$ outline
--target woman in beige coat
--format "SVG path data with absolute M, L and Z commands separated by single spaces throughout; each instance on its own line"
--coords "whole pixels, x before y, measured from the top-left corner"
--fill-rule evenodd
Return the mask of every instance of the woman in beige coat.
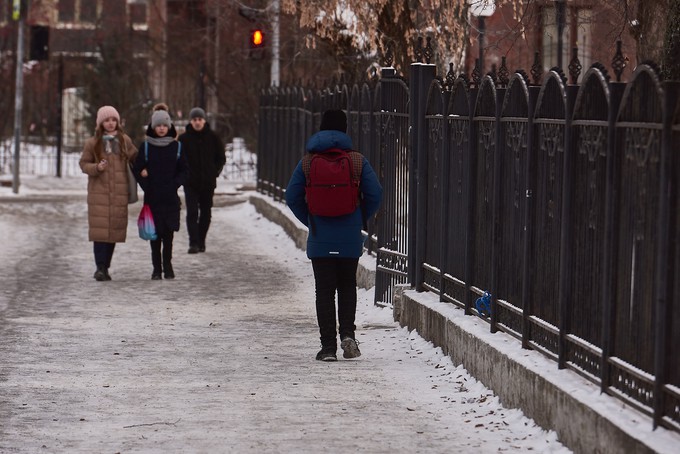
M 87 140 L 79 163 L 82 171 L 88 175 L 88 193 L 87 198 L 88 208 L 89 240 L 93 242 L 96 268 L 94 278 L 98 281 L 112 280 L 108 272 L 116 242 L 125 242 L 128 218 L 128 174 L 127 167 L 129 162 L 134 162 L 138 151 L 131 140 L 124 132 L 120 124 L 120 116 L 113 106 L 103 106 L 97 111 L 95 136 Z

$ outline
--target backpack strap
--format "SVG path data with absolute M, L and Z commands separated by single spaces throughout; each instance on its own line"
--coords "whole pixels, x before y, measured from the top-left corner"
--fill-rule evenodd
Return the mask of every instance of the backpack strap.
M 302 169 L 305 177 L 306 185 L 309 185 L 309 179 L 311 167 L 312 154 L 310 153 L 306 153 L 303 157 L 301 162 L 302 166 Z
M 352 163 L 353 172 L 352 176 L 354 180 L 360 182 L 361 178 L 362 169 L 363 163 L 363 156 L 361 153 L 354 151 L 348 151 L 348 154 Z
M 146 141 L 144 142 L 145 148 L 145 162 L 148 162 L 148 142 Z M 177 158 L 177 160 L 179 160 L 181 153 L 181 142 L 178 141 Z

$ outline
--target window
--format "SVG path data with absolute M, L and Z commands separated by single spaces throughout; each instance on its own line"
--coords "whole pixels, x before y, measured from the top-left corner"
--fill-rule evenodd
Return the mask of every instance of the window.
M 60 23 L 84 23 L 93 24 L 97 22 L 100 0 L 59 0 L 58 13 L 58 18 Z
M 130 19 L 131 24 L 136 27 L 141 26 L 145 26 L 147 23 L 147 2 L 143 0 L 128 0 L 128 12 Z
M 59 0 L 58 11 L 59 22 L 75 22 L 75 0 Z

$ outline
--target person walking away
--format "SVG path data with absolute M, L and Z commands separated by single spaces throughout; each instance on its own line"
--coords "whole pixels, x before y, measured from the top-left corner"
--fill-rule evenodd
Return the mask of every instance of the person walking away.
M 98 281 L 111 281 L 109 271 L 116 243 L 125 242 L 126 238 L 128 217 L 128 172 L 126 166 L 135 159 L 137 151 L 130 137 L 123 132 L 118 111 L 114 107 L 106 105 L 97 110 L 95 135 L 86 141 L 79 163 L 82 172 L 88 175 L 87 197 L 88 211 L 88 236 L 93 245 L 96 270 L 93 277 Z
M 205 252 L 206 246 L 206 238 L 210 225 L 214 193 L 216 186 L 216 181 L 226 163 L 225 148 L 221 139 L 211 128 L 207 121 L 205 111 L 198 106 L 190 110 L 190 123 L 186 126 L 186 130 L 178 139 L 182 144 L 182 148 L 187 157 L 190 171 L 189 180 L 184 186 L 184 190 L 186 206 L 186 221 L 189 238 L 189 254 Z
M 169 114 L 163 110 L 157 110 L 153 114 L 145 142 L 141 145 L 133 167 L 133 172 L 144 192 L 144 203 L 149 205 L 152 213 L 158 239 L 150 241 L 153 271 L 150 279 L 161 280 L 163 274 L 166 279 L 174 279 L 175 275 L 172 263 L 172 253 L 174 232 L 179 231 L 180 221 L 180 201 L 177 191 L 186 182 L 189 170 L 186 158 L 180 147 L 179 143 L 173 137 L 168 135 L 172 125 Z
M 287 204 L 297 218 L 309 228 L 307 244 L 307 256 L 311 259 L 314 274 L 316 294 L 316 312 L 320 335 L 321 349 L 316 356 L 317 361 L 336 361 L 337 339 L 339 334 L 344 358 L 355 358 L 361 355 L 355 336 L 355 318 L 357 299 L 356 284 L 356 274 L 359 258 L 363 252 L 364 237 L 362 227 L 378 210 L 382 197 L 382 188 L 374 171 L 365 157 L 355 152 L 349 153 L 352 157 L 353 178 L 359 173 L 358 199 L 354 194 L 347 214 L 335 215 L 335 200 L 322 201 L 321 208 L 311 206 L 312 201 L 317 201 L 316 196 L 308 185 L 308 178 L 314 179 L 315 159 L 322 159 L 324 155 L 338 155 L 338 150 L 352 151 L 352 139 L 346 134 L 347 120 L 345 113 L 339 109 L 324 112 L 319 131 L 309 138 L 306 145 L 307 155 L 298 163 L 291 177 L 285 193 Z M 337 295 L 337 328 L 335 298 L 336 291 Z M 331 215 L 315 215 L 313 211 Z

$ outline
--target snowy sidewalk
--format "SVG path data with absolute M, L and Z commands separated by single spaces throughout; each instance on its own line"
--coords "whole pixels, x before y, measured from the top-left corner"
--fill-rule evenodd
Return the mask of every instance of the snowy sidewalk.
M 84 178 L 25 180 L 19 196 L 0 191 L 0 452 L 284 453 L 407 453 L 570 452 L 557 441 L 554 432 L 545 432 L 516 410 L 504 409 L 490 392 L 426 341 L 393 323 L 391 311 L 372 306 L 372 293 L 360 290 L 357 335 L 363 355 L 357 359 L 326 363 L 313 360 L 319 345 L 314 310 L 314 289 L 310 263 L 279 226 L 260 217 L 244 196 L 219 195 L 205 254 L 188 255 L 185 226 L 176 236 L 174 266 L 177 277 L 174 281 L 151 281 L 150 246 L 137 237 L 135 219 L 142 204 L 131 206 L 128 242 L 117 246 L 111 270 L 112 282 L 95 282 L 92 247 L 88 241 Z

